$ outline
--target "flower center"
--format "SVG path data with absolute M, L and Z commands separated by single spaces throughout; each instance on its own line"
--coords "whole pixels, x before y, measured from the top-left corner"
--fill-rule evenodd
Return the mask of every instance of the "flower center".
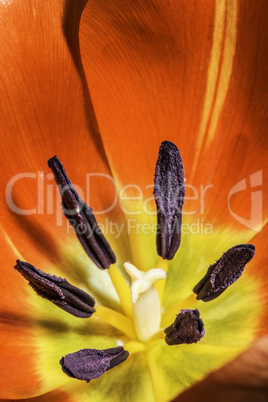
M 137 337 L 142 342 L 146 341 L 160 329 L 161 317 L 161 305 L 158 293 L 154 286 L 154 283 L 159 280 L 166 278 L 166 271 L 158 268 L 152 269 L 146 272 L 140 271 L 133 265 L 127 262 L 123 265 L 125 269 L 130 276 L 132 281 L 131 291 L 131 295 L 133 315 L 134 325 Z

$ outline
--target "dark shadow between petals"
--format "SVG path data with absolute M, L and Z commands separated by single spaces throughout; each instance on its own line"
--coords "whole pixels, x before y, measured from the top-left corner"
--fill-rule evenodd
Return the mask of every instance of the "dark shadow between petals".
M 104 163 L 108 166 L 109 165 L 103 145 L 98 125 L 93 106 L 84 71 L 81 58 L 79 43 L 79 27 L 82 14 L 88 0 L 75 1 L 71 0 L 66 0 L 65 3 L 63 21 L 62 28 L 64 36 L 75 66 L 80 78 L 83 91 L 84 104 L 85 114 L 87 119 L 88 127 L 100 155 Z

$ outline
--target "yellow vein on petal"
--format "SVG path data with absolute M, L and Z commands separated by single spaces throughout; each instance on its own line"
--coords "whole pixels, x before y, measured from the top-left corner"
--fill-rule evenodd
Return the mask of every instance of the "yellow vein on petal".
M 211 118 L 210 126 L 208 132 L 208 136 L 206 146 L 212 141 L 215 135 L 217 125 L 219 118 L 226 96 L 228 88 L 233 66 L 233 62 L 235 54 L 236 47 L 237 29 L 237 0 L 227 0 L 226 21 L 226 31 L 224 40 L 224 44 L 223 55 L 219 78 L 218 89 Z
M 131 291 L 125 279 L 119 270 L 115 265 L 113 265 L 109 268 L 108 272 L 112 282 L 118 295 L 123 309 L 125 314 L 132 319 L 133 315 L 132 310 L 131 295 Z
M 237 0 L 219 0 L 215 5 L 215 14 L 213 40 L 210 61 L 208 70 L 206 91 L 204 103 L 203 114 L 200 125 L 199 134 L 197 142 L 197 148 L 198 152 L 196 152 L 193 167 L 194 170 L 197 165 L 199 155 L 203 146 L 208 146 L 215 136 L 217 125 L 226 96 L 231 75 L 236 46 L 237 5 Z
M 165 387 L 165 383 L 161 381 L 159 381 L 159 373 L 158 368 L 155 364 L 155 360 L 150 350 L 149 349 L 146 353 L 146 357 L 148 365 L 150 375 L 153 389 L 154 397 L 155 402 L 159 402 L 167 400 L 166 399 L 166 395 L 168 395 L 168 391 Z
M 121 199 L 121 204 L 125 217 L 128 222 L 128 236 L 131 254 L 131 263 L 145 271 L 151 268 L 155 265 L 153 261 L 156 256 L 155 238 L 153 235 L 153 245 L 152 242 L 152 236 L 148 234 L 148 224 L 153 228 L 156 221 L 156 214 L 148 205 L 144 209 L 144 199 L 140 200 L 136 200 L 130 189 L 126 197 Z M 152 251 L 152 245 L 154 246 Z M 152 234 L 151 230 L 150 234 Z
M 122 191 L 123 186 L 120 182 L 119 178 L 116 173 L 116 169 L 114 167 L 113 169 L 112 159 L 112 155 L 110 155 L 108 150 L 106 149 L 106 145 L 103 141 L 103 145 L 107 159 L 109 162 L 109 168 L 110 168 L 113 179 L 113 183 L 117 192 L 117 196 L 121 204 L 122 199 L 121 201 L 120 195 Z M 128 218 L 122 205 L 120 206 L 121 210 L 123 213 L 123 221 L 126 228 L 128 227 Z M 133 251 L 131 247 L 131 244 L 129 236 L 127 236 L 127 243 L 128 251 L 130 254 L 129 258 L 133 261 L 132 253 Z
M 208 71 L 206 91 L 202 118 L 200 126 L 198 139 L 197 142 L 197 149 L 200 150 L 204 139 L 210 115 L 213 105 L 213 101 L 216 89 L 217 80 L 219 71 L 220 58 L 222 49 L 222 44 L 224 32 L 224 18 L 226 6 L 226 0 L 221 0 L 215 3 L 215 17 L 214 24 L 213 41 L 209 66 Z M 196 166 L 197 160 L 197 154 L 193 165 Z
M 137 341 L 131 341 L 124 344 L 124 349 L 128 351 L 131 354 L 139 353 L 140 352 L 144 352 L 146 349 L 145 344 L 141 342 Z
M 164 279 L 160 281 L 157 281 L 154 285 L 157 291 L 159 296 L 160 302 L 162 304 L 163 297 L 166 280 L 167 279 Z M 156 265 L 156 268 L 160 268 L 166 270 L 164 271 L 168 272 L 168 261 L 166 260 L 164 260 L 160 257 Z
M 16 247 L 6 232 L 0 224 L 0 228 L 7 242 L 10 246 L 16 256 L 16 258 L 17 258 L 21 260 L 25 260 L 24 259 L 22 255 Z
M 136 335 L 132 321 L 128 318 L 121 314 L 113 310 L 103 306 L 98 305 L 94 307 L 96 311 L 95 310 L 94 316 L 99 318 L 117 329 L 126 335 L 131 339 L 136 339 Z

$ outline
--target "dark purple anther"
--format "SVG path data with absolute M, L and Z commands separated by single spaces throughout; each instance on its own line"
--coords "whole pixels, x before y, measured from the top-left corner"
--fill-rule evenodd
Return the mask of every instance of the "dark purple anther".
M 35 290 L 38 295 L 50 301 L 62 309 L 77 317 L 86 318 L 90 317 L 95 311 L 94 307 L 95 301 L 91 296 L 84 291 L 70 284 L 66 279 L 45 273 L 28 263 L 17 260 L 17 264 L 14 268 L 20 272 L 28 281 L 30 286 Z
M 89 381 L 100 377 L 108 370 L 112 368 L 126 360 L 129 356 L 129 352 L 125 351 L 122 346 L 104 350 L 90 349 L 84 349 L 74 353 L 69 354 L 63 357 L 60 361 L 60 363 L 65 374 L 66 374 L 70 377 L 82 380 Z
M 165 340 L 168 345 L 188 344 L 195 343 L 199 341 L 203 338 L 205 333 L 204 326 L 202 319 L 200 318 L 200 314 L 198 309 L 193 310 L 189 309 L 182 309 L 176 317 L 175 322 L 164 330 L 166 335 Z
M 156 239 L 157 247 L 157 251 L 160 256 L 165 259 L 172 260 L 180 244 L 181 238 L 182 207 L 184 203 L 185 188 L 184 181 L 184 170 L 181 156 L 178 149 L 174 143 L 165 140 L 160 146 L 158 159 L 156 164 L 154 182 L 154 195 L 157 208 L 157 212 L 158 230 Z
M 209 301 L 214 299 L 220 295 L 226 289 L 236 281 L 242 274 L 246 264 L 255 256 L 255 247 L 250 244 L 241 244 L 233 247 L 223 254 L 222 257 L 209 267 L 207 273 L 195 287 L 193 290 L 197 295 L 197 300 L 201 299 L 203 301 Z
M 88 255 L 98 267 L 102 269 L 109 268 L 111 264 L 116 263 L 116 258 L 110 246 L 98 225 L 92 209 L 78 196 L 66 173 L 62 164 L 55 155 L 53 158 L 49 159 L 48 164 L 54 174 L 62 199 L 62 206 L 65 215 L 73 227 L 78 238 L 84 249 Z

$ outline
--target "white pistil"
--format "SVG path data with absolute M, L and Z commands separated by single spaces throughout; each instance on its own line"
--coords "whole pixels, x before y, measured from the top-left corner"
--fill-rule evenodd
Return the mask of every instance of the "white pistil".
M 140 271 L 133 265 L 128 262 L 124 264 L 125 269 L 130 276 L 132 280 L 131 293 L 134 324 L 137 336 L 140 341 L 145 341 L 151 337 L 155 333 L 159 330 L 161 321 L 161 308 L 160 301 L 157 290 L 155 289 L 154 284 L 157 281 L 166 278 L 166 271 L 162 269 L 152 269 L 146 272 Z

